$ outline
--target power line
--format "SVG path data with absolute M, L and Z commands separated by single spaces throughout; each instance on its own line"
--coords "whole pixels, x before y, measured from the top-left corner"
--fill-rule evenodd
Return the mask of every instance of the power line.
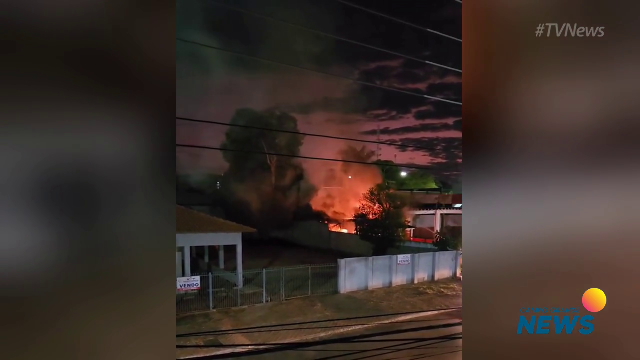
M 203 120 L 181 117 L 176 117 L 176 119 L 192 122 L 210 124 L 227 126 L 251 129 L 257 130 L 270 131 L 293 134 L 340 140 L 359 142 L 391 146 L 413 148 L 425 150 L 432 150 L 434 149 L 415 145 L 409 145 L 397 143 L 369 140 L 351 138 L 328 135 L 321 134 L 307 133 L 289 130 L 275 129 L 248 125 L 236 124 L 214 121 Z
M 209 150 L 214 150 L 236 152 L 255 154 L 275 156 L 279 156 L 304 159 L 347 163 L 352 163 L 365 165 L 380 166 L 396 167 L 410 169 L 425 170 L 429 168 L 413 166 L 408 166 L 396 164 L 383 164 L 379 165 L 374 163 L 368 162 L 336 159 L 313 157 L 299 155 L 283 154 L 249 150 L 231 149 L 216 147 L 202 146 L 198 145 L 176 144 L 176 147 L 189 148 Z
M 433 62 L 388 50 L 349 39 L 300 25 L 279 19 L 269 16 L 256 13 L 255 12 L 213 1 L 212 3 L 218 6 L 244 13 L 257 17 L 283 23 L 289 26 L 299 28 L 309 32 L 318 34 L 340 40 L 354 44 L 384 52 L 404 58 L 424 63 L 458 72 L 462 73 L 462 70 Z
M 463 103 L 455 101 L 437 97 L 392 88 L 380 85 L 362 81 L 338 75 L 302 67 L 273 60 L 266 59 L 230 50 L 225 49 L 215 46 L 209 45 L 194 41 L 178 38 L 176 40 L 191 44 L 209 48 L 216 50 L 233 54 L 262 61 L 290 67 L 302 70 L 313 72 L 324 75 L 339 78 L 360 84 L 379 88 L 387 90 L 425 98 L 461 105 Z
M 403 24 L 429 32 L 442 36 L 461 42 L 462 42 L 462 39 L 449 35 L 427 28 L 414 24 L 408 22 L 388 15 L 381 13 L 375 11 L 343 0 L 336 0 L 339 2 L 352 7 L 360 9 L 367 12 L 399 22 Z

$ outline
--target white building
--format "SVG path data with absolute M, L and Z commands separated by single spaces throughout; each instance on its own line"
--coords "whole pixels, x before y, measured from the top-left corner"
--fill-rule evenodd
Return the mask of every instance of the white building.
M 410 206 L 407 211 L 407 216 L 410 225 L 408 237 L 415 242 L 422 242 L 431 243 L 434 239 L 435 233 L 445 230 L 455 231 L 453 232 L 461 231 L 462 225 L 462 196 L 458 194 L 431 194 L 423 192 L 406 192 L 409 199 Z
M 218 218 L 177 205 L 176 210 L 176 277 L 191 276 L 193 270 L 200 268 L 202 263 L 205 268 L 199 270 L 208 271 L 224 269 L 224 246 L 236 246 L 236 266 L 237 278 L 233 280 L 240 289 L 243 285 L 242 268 L 242 232 L 255 232 L 256 230 L 249 227 Z M 204 255 L 202 260 L 196 257 L 196 247 L 204 247 Z M 210 249 L 218 252 L 218 262 L 210 261 Z M 197 260 L 194 265 L 191 260 Z

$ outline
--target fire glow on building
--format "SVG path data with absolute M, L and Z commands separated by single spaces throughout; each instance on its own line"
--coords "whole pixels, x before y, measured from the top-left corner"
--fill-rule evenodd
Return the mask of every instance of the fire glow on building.
M 352 219 L 344 219 L 342 220 L 330 220 L 326 221 L 329 230 L 334 232 L 349 233 L 355 233 L 355 224 Z

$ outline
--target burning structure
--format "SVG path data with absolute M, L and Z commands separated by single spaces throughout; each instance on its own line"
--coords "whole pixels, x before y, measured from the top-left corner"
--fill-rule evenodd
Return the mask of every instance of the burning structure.
M 311 182 L 316 185 L 317 189 L 315 196 L 311 199 L 310 204 L 314 210 L 324 213 L 330 230 L 345 233 L 354 233 L 355 229 L 353 217 L 358 210 L 362 196 L 368 189 L 382 182 L 382 176 L 378 167 L 374 165 L 368 165 L 349 163 L 325 164 L 306 170 Z M 346 155 L 342 157 L 346 160 L 355 160 Z
M 336 219 L 328 220 L 326 223 L 328 224 L 328 228 L 330 231 L 346 233 L 354 233 L 355 231 L 355 224 L 352 218 L 351 219 L 335 220 Z

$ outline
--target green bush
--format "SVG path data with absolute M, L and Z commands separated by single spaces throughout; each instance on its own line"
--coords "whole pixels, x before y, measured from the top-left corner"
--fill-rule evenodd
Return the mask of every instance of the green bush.
M 456 228 L 454 229 L 446 229 L 442 231 L 436 232 L 434 241 L 434 245 L 437 249 L 441 251 L 454 250 L 462 250 L 462 237 L 461 228 Z

